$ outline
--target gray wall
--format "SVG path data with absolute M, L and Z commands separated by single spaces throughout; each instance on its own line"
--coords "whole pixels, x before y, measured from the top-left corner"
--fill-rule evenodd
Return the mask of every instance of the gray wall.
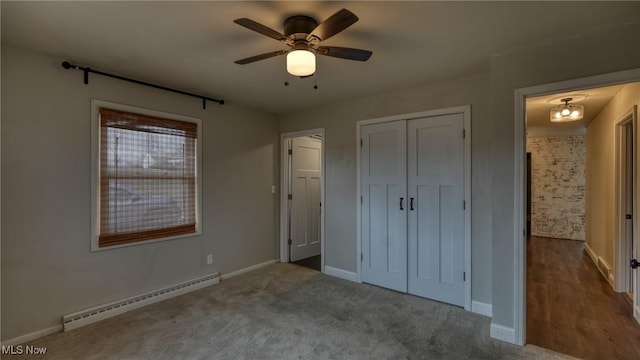
M 274 116 L 229 104 L 222 106 L 210 102 L 204 111 L 199 100 L 93 75 L 88 86 L 82 83 L 82 72 L 62 70 L 60 59 L 2 46 L 2 183 L 2 265 L 2 340 L 8 339 L 60 324 L 62 315 L 110 301 L 127 297 L 218 271 L 228 272 L 277 258 L 277 194 L 271 194 L 271 184 L 278 184 L 278 125 Z M 93 98 L 201 118 L 203 133 L 202 203 L 203 235 L 199 236 L 90 253 L 90 153 L 90 102 Z M 206 265 L 206 254 L 213 254 L 214 265 Z
M 491 120 L 489 112 L 490 105 L 488 96 L 489 74 L 479 74 L 464 78 L 340 102 L 281 116 L 280 131 L 285 132 L 316 128 L 325 128 L 326 183 L 325 188 L 326 215 L 325 224 L 325 265 L 356 273 L 357 250 L 356 165 L 356 121 L 469 104 L 472 108 L 472 244 L 473 269 L 472 300 L 491 304 L 491 213 L 485 210 L 491 208 Z
M 514 91 L 520 88 L 635 68 L 640 68 L 640 47 L 631 44 L 640 44 L 640 23 L 635 22 L 614 26 L 603 29 L 592 28 L 584 29 L 580 32 L 568 33 L 565 39 L 551 39 L 549 44 L 523 44 L 523 48 L 516 52 L 504 54 L 493 58 L 491 64 L 491 110 L 493 122 L 492 151 L 491 159 L 492 167 L 492 186 L 494 194 L 492 208 L 493 263 L 492 267 L 493 281 L 493 316 L 492 323 L 510 328 L 514 326 L 515 295 L 514 228 L 514 130 L 515 118 Z

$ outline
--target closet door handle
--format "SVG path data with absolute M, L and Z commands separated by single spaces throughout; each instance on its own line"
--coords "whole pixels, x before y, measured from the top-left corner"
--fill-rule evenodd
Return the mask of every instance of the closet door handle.
M 410 199 L 410 210 L 413 211 L 414 209 L 414 204 L 413 206 L 414 199 L 412 196 Z
M 404 210 L 403 206 L 403 202 L 404 198 L 402 197 L 400 197 L 400 210 Z

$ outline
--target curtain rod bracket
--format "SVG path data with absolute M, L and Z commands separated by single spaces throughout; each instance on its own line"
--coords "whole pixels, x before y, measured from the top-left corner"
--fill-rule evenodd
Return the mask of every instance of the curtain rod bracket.
M 206 102 L 207 100 L 216 102 L 222 106 L 225 102 L 221 99 L 216 99 L 179 90 L 138 80 L 108 73 L 92 69 L 88 67 L 84 67 L 73 64 L 67 61 L 62 61 L 61 66 L 65 69 L 76 69 L 84 72 L 84 84 L 89 84 L 89 73 L 94 73 L 100 75 L 117 79 L 129 82 L 154 88 L 167 91 L 201 99 L 203 104 L 203 110 L 206 109 Z

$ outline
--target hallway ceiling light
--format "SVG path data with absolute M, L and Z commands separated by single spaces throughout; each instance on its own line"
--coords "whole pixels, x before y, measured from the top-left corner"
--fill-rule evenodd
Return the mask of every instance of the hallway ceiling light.
M 570 104 L 568 103 L 574 99 L 570 98 L 565 98 L 561 100 L 564 104 L 559 105 L 555 107 L 550 110 L 550 122 L 565 122 L 576 121 L 582 119 L 584 114 L 584 105 Z

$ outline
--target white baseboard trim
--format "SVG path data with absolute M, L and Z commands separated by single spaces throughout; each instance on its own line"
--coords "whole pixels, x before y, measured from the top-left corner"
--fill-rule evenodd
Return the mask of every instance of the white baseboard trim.
M 474 313 L 490 317 L 492 317 L 492 304 L 489 304 L 476 301 L 472 301 L 471 311 Z
M 9 346 L 14 346 L 26 343 L 33 340 L 55 333 L 60 332 L 64 329 L 62 325 L 56 325 L 50 327 L 27 334 L 3 341 L 1 344 L 2 347 Z
M 490 327 L 490 336 L 495 339 L 507 342 L 515 345 L 515 329 L 492 323 Z
M 221 279 L 224 280 L 246 273 L 250 271 L 256 270 L 276 263 L 279 262 L 279 259 L 274 259 L 268 261 L 251 266 L 241 269 L 228 273 L 224 273 L 221 275 Z
M 357 273 L 352 272 L 340 269 L 325 265 L 324 269 L 324 273 L 327 275 L 339 278 L 350 281 L 357 282 L 358 282 L 358 280 Z

